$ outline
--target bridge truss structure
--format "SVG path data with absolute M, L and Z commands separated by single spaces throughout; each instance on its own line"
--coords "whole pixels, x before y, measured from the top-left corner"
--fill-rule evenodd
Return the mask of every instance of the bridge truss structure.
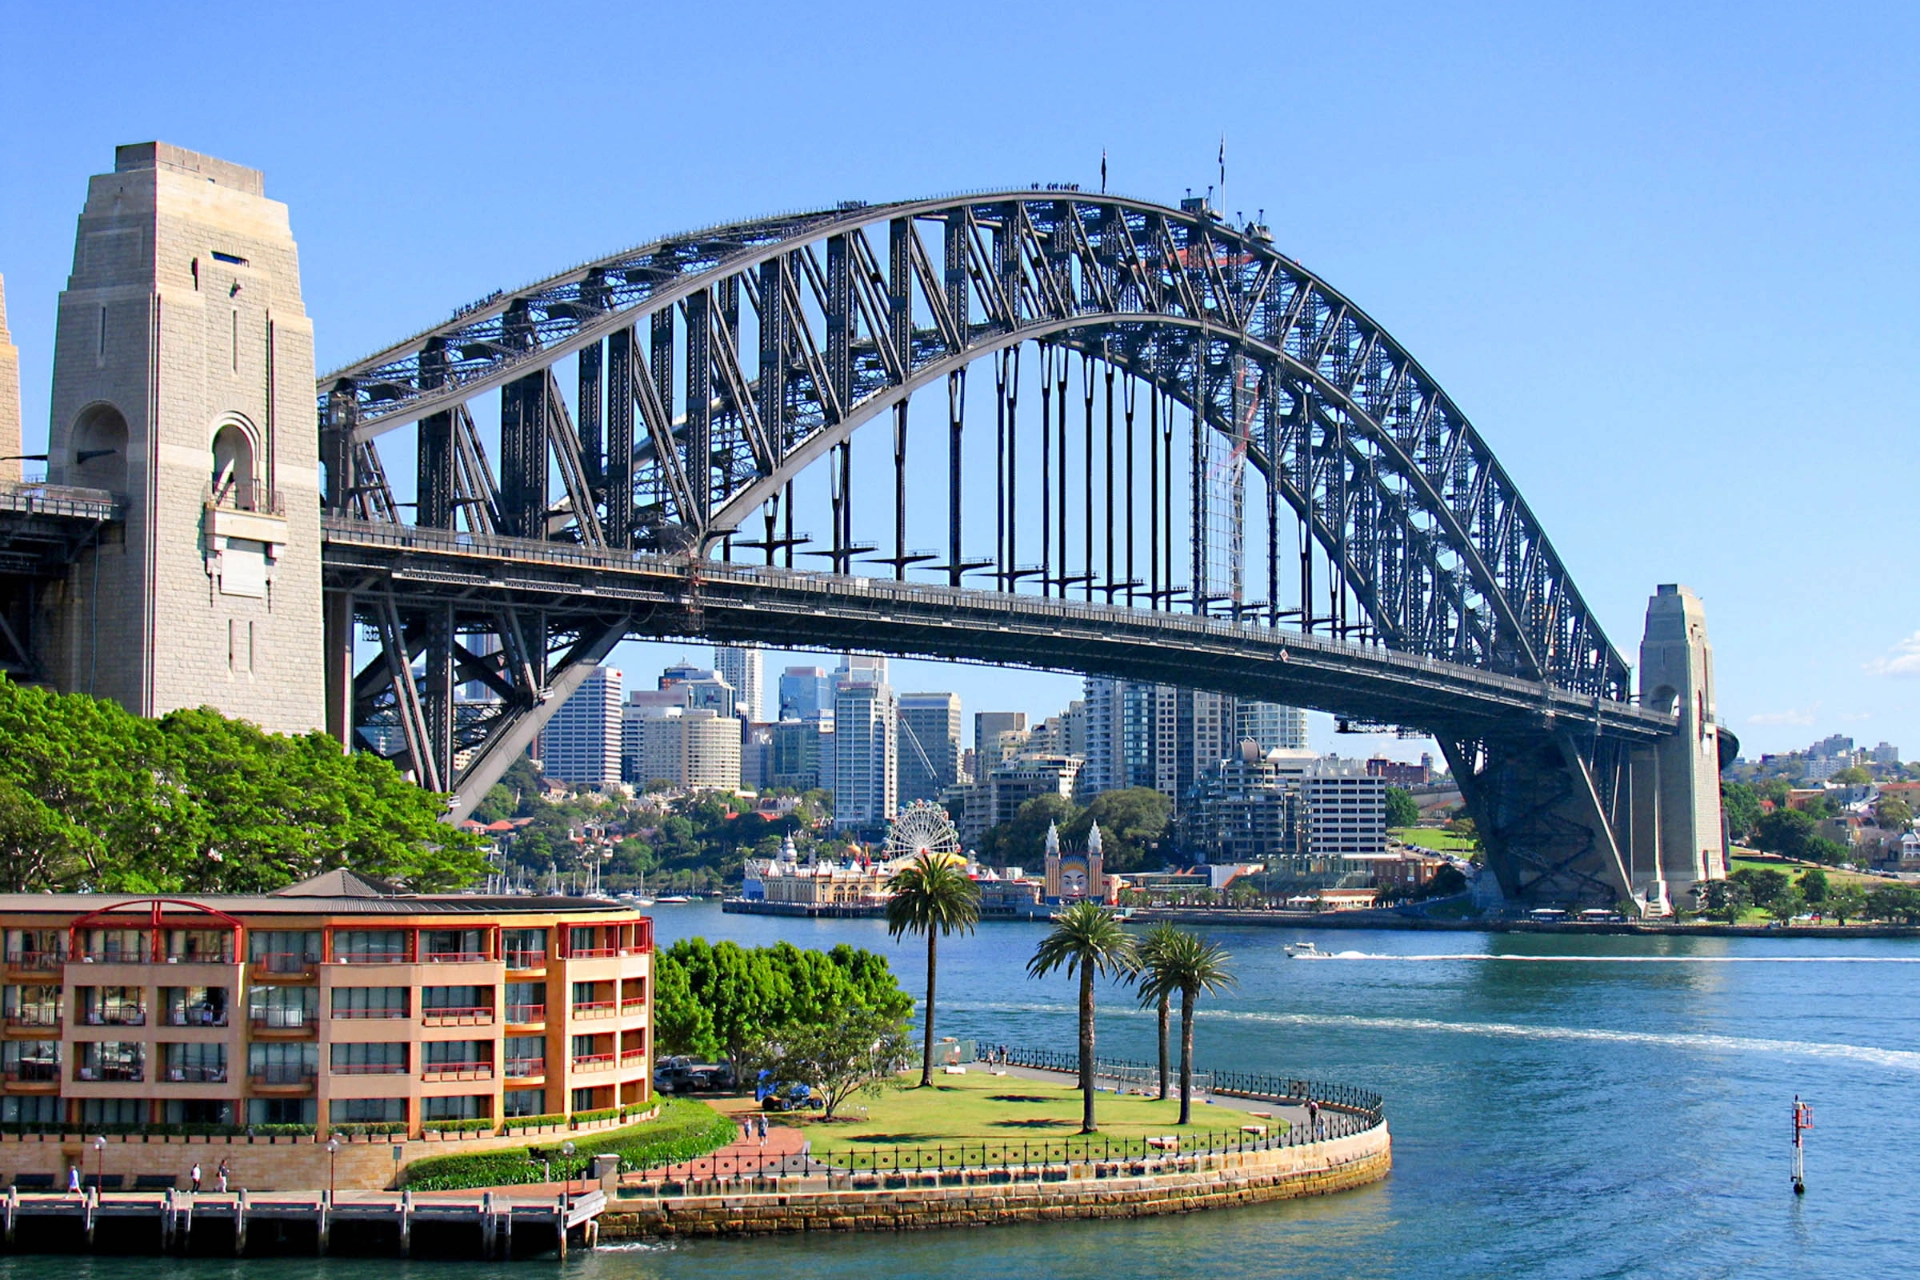
M 1415 360 L 1360 308 L 1276 248 L 1262 225 L 1230 225 L 1198 200 L 1178 207 L 1059 187 L 818 210 L 670 236 L 487 300 L 319 382 L 331 720 L 469 810 L 589 671 L 625 636 L 688 636 L 1003 661 L 1209 688 L 1432 733 L 1441 742 L 1510 896 L 1613 902 L 1632 896 L 1630 754 L 1674 732 L 1673 714 L 1636 705 L 1629 675 L 1520 493 L 1473 426 Z M 856 431 L 877 419 L 892 429 L 879 450 L 856 451 Z M 796 531 L 796 510 L 827 520 L 825 538 Z M 915 546 L 934 521 L 942 545 Z

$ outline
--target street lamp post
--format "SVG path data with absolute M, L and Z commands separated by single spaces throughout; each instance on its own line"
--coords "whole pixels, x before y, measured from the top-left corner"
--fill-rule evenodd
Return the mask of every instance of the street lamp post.
M 571 1158 L 576 1151 L 575 1143 L 569 1140 L 564 1142 L 561 1149 L 564 1156 Z M 566 1193 L 570 1202 L 572 1192 L 571 1188 L 572 1176 L 572 1171 L 569 1166 L 566 1171 Z
M 106 1145 L 106 1139 L 102 1136 L 96 1136 L 92 1144 L 96 1152 L 96 1197 L 104 1193 L 104 1152 Z
M 338 1136 L 331 1136 L 326 1148 L 329 1155 L 329 1201 L 333 1200 L 335 1196 L 335 1158 L 340 1147 Z

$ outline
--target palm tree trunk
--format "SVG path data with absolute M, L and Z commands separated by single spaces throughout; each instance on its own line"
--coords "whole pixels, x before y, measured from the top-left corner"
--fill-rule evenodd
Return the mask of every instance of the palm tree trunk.
M 1187 988 L 1183 993 L 1181 1013 L 1180 1102 L 1179 1124 L 1183 1126 L 1190 1123 L 1191 1107 L 1193 1049 L 1193 1025 L 1195 998 L 1196 992 Z
M 1079 1009 L 1079 1040 L 1081 1087 L 1083 1095 L 1083 1133 L 1090 1134 L 1096 1131 L 1094 1069 L 1095 1054 L 1094 989 L 1092 966 L 1083 961 L 1081 967 L 1081 983 Z
M 936 975 L 936 951 L 937 931 L 929 926 L 927 934 L 927 968 L 924 1029 L 923 1070 L 920 1086 L 929 1088 L 932 1084 L 931 1072 L 934 1043 L 934 1018 Z
M 1170 1091 L 1169 1050 L 1170 993 L 1162 992 L 1158 1001 L 1158 1100 L 1167 1100 Z

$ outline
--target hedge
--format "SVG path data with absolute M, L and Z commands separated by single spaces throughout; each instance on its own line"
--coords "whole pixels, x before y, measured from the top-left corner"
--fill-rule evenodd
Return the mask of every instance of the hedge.
M 417 1190 L 454 1190 L 584 1177 L 590 1170 L 593 1155 L 617 1154 L 623 1171 L 691 1160 L 729 1143 L 737 1133 L 735 1121 L 700 1102 L 677 1098 L 663 1100 L 659 1118 L 635 1126 L 572 1137 L 577 1149 L 571 1158 L 559 1154 L 560 1141 L 468 1154 L 431 1157 L 413 1162 L 404 1172 L 404 1185 Z M 550 1175 L 533 1153 L 536 1148 L 548 1156 Z
M 483 1131 L 490 1134 L 496 1130 L 497 1122 L 489 1118 L 460 1119 L 425 1121 L 422 1125 L 423 1133 L 433 1132 L 444 1133 L 477 1133 Z

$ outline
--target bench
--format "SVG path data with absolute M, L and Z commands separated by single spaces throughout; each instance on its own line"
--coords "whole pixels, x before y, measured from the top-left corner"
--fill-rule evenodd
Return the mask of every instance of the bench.
M 1268 1125 L 1261 1123 L 1251 1123 L 1240 1126 L 1240 1131 L 1244 1134 L 1263 1138 L 1268 1132 Z
M 1270 1111 L 1265 1111 L 1251 1110 L 1247 1114 L 1259 1120 L 1270 1120 L 1274 1117 Z
M 55 1175 L 47 1174 L 23 1173 L 14 1178 L 12 1185 L 21 1191 L 40 1190 L 52 1191 L 55 1185 Z
M 133 1189 L 137 1191 L 176 1189 L 179 1179 L 176 1175 L 166 1174 L 141 1174 L 136 1176 Z
M 946 1066 L 942 1068 L 945 1075 L 967 1075 L 967 1068 L 964 1066 Z
M 1178 1135 L 1165 1135 L 1157 1137 L 1150 1137 L 1146 1139 L 1146 1144 L 1150 1149 L 1178 1152 L 1180 1139 Z
M 90 1188 L 95 1188 L 102 1191 L 117 1191 L 123 1188 L 125 1180 L 125 1175 L 119 1174 L 108 1175 L 86 1174 L 83 1180 L 83 1186 Z

